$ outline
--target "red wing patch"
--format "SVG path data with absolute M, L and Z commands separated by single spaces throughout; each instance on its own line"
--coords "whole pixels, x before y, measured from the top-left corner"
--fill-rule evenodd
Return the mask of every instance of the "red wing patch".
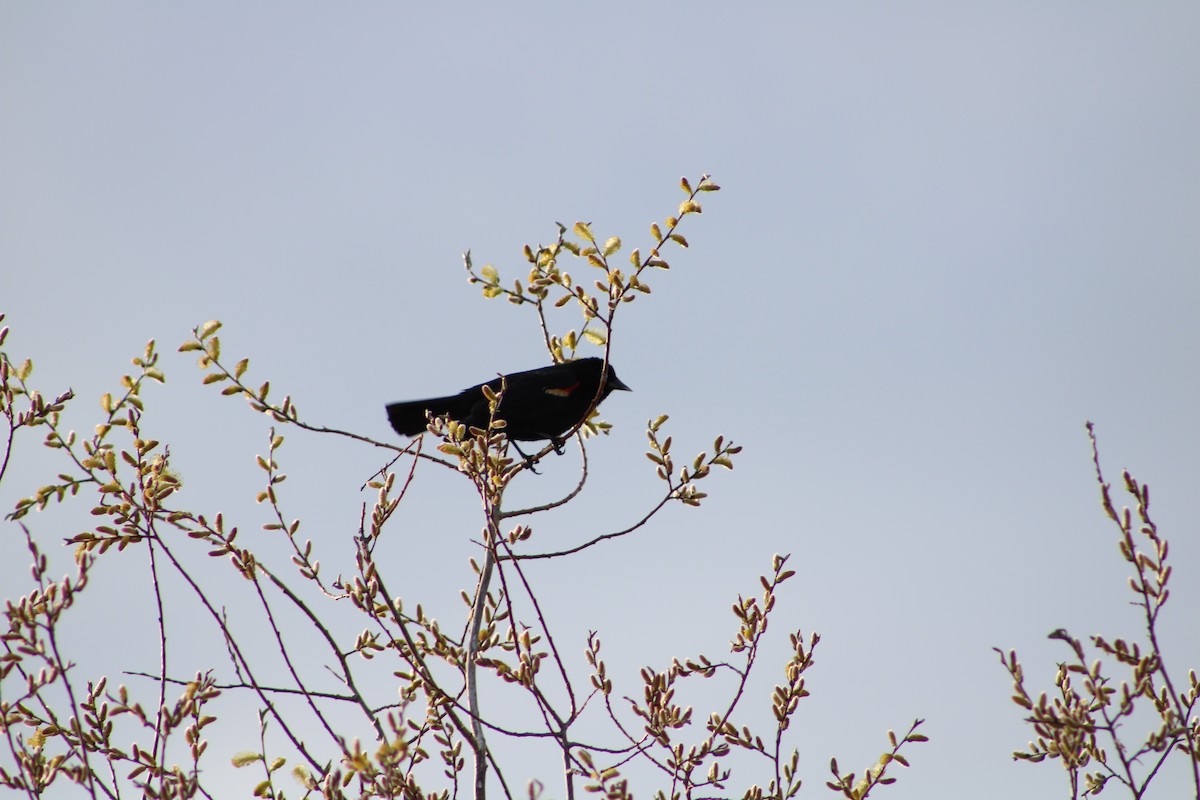
M 550 395 L 564 398 L 569 397 L 580 385 L 579 381 L 567 387 L 557 388 L 549 388 L 544 391 Z

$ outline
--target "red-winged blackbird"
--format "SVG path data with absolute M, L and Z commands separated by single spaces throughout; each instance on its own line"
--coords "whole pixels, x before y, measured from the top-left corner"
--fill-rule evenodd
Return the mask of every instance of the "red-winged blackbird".
M 630 391 L 629 387 L 619 380 L 610 363 L 605 371 L 603 359 L 591 357 L 504 376 L 504 391 L 496 412 L 496 417 L 505 421 L 504 431 L 510 441 L 552 440 L 557 447 L 561 442 L 559 437 L 583 421 L 590 410 L 615 390 Z M 450 396 L 389 404 L 387 410 L 391 426 L 402 435 L 416 435 L 427 429 L 427 412 L 435 416 L 446 416 L 470 427 L 486 428 L 489 420 L 489 404 L 481 389 L 486 386 L 499 394 L 502 380 L 497 378 Z

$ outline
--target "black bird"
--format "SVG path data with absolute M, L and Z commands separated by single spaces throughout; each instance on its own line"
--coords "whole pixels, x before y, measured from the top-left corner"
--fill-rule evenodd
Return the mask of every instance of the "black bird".
M 598 405 L 614 390 L 631 391 L 617 376 L 610 363 L 606 369 L 602 358 L 590 357 L 503 376 L 504 391 L 495 415 L 506 422 L 504 431 L 510 441 L 551 440 L 557 448 L 561 443 L 561 436 L 584 420 L 594 405 Z M 386 408 L 392 427 L 402 435 L 415 435 L 427 430 L 427 414 L 446 416 L 469 427 L 486 428 L 489 420 L 489 404 L 481 389 L 486 386 L 499 394 L 502 381 L 499 377 L 450 396 L 389 404 Z

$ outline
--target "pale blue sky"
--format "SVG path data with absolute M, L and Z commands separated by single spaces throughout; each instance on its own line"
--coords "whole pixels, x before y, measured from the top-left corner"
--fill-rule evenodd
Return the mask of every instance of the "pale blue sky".
M 756 5 L 459 6 L 454 10 L 403 4 L 4 4 L 0 9 L 0 304 L 12 329 L 7 350 L 35 359 L 40 388 L 78 392 L 67 423 L 85 432 L 147 338 L 158 338 L 169 383 L 150 392 L 148 421 L 171 447 L 194 506 L 225 510 L 251 533 L 264 518 L 253 502 L 267 423 L 200 382 L 192 358 L 173 352 L 194 324 L 221 318 L 224 347 L 293 398 L 310 420 L 389 439 L 383 403 L 451 390 L 546 361 L 532 318 L 465 285 L 460 252 L 522 278 L 521 245 L 552 240 L 555 222 L 582 219 L 636 247 L 681 198 L 676 180 L 709 171 L 723 187 L 683 229 L 692 245 L 632 308 L 614 340 L 613 361 L 634 392 L 607 401 L 613 435 L 592 445 L 593 477 L 579 514 L 537 524 L 545 548 L 629 523 L 658 492 L 644 450 L 644 420 L 670 412 L 677 451 L 693 454 L 721 433 L 746 446 L 733 472 L 712 477 L 707 508 L 672 510 L 640 534 L 537 571 L 569 653 L 580 653 L 586 629 L 600 628 L 624 693 L 639 694 L 636 667 L 702 651 L 716 658 L 735 629 L 726 607 L 785 551 L 800 574 L 784 593 L 773 633 L 798 627 L 824 635 L 797 727 L 811 793 L 821 794 L 830 755 L 859 770 L 879 753 L 885 731 L 924 716 L 931 743 L 918 748 L 888 798 L 1063 796 L 1058 766 L 1012 764 L 1009 753 L 1029 739 L 991 646 L 1020 649 L 1033 687 L 1047 688 L 1066 649 L 1044 639 L 1050 630 L 1137 636 L 1111 528 L 1099 510 L 1083 422 L 1095 420 L 1110 480 L 1126 466 L 1151 485 L 1176 568 L 1168 641 L 1177 671 L 1200 662 L 1191 613 L 1200 603 L 1198 368 L 1200 275 L 1200 7 L 1193 3 L 1056 2 L 983 4 L 925 2 Z M 468 485 L 427 469 L 397 529 L 395 590 L 453 620 L 479 524 Z M 330 572 L 349 566 L 361 484 L 381 462 L 379 452 L 293 431 L 283 452 L 291 515 L 302 517 Z M 546 499 L 574 478 L 568 456 L 513 489 L 524 500 Z M 4 507 L 34 488 L 53 464 L 35 452 L 0 492 Z M 92 524 L 90 517 L 49 514 L 31 522 L 49 542 Z M 145 587 L 124 584 L 115 558 L 97 597 L 146 603 Z M 778 676 L 779 646 L 762 665 L 764 686 Z M 553 780 L 554 761 L 533 762 L 528 774 Z

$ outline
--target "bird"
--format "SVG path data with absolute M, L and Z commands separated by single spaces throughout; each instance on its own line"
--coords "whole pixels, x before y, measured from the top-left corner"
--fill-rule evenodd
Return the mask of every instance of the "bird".
M 428 415 L 445 416 L 469 427 L 488 428 L 490 414 L 488 401 L 482 390 L 486 387 L 497 394 L 504 388 L 495 416 L 505 421 L 504 433 L 511 442 L 550 440 L 558 450 L 562 443 L 561 436 L 583 422 L 592 410 L 614 390 L 631 391 L 617 376 L 613 366 L 596 357 L 588 357 L 531 370 L 509 374 L 471 387 L 455 395 L 389 404 L 386 408 L 391 427 L 400 435 L 415 436 L 428 428 Z

